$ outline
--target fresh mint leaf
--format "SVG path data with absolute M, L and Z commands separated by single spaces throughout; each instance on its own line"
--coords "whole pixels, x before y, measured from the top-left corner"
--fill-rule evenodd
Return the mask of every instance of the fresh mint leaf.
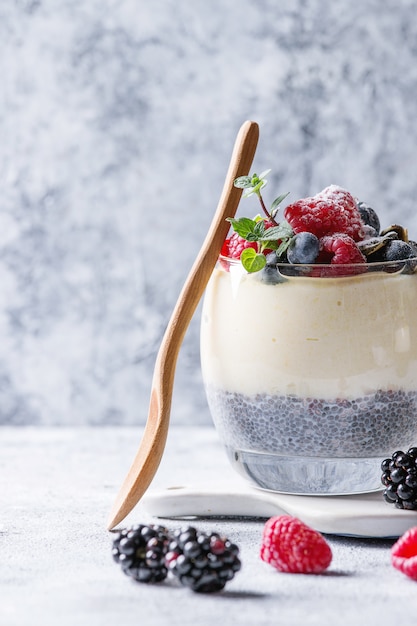
M 271 169 L 268 169 L 264 171 L 259 175 L 259 177 L 257 178 L 261 179 L 265 179 L 265 175 L 266 177 L 271 171 Z M 267 182 L 266 179 L 265 182 Z
M 237 234 L 247 240 L 248 235 L 254 232 L 256 225 L 256 221 L 245 217 L 239 218 L 226 218 L 231 224 L 234 230 Z
M 291 237 L 287 238 L 289 239 L 284 239 L 278 247 L 276 251 L 277 257 L 280 258 L 285 252 L 289 246 L 291 241 Z
M 243 176 L 236 178 L 234 181 L 234 186 L 238 188 L 247 188 L 252 187 L 252 177 L 248 176 Z
M 287 221 L 283 220 L 281 223 L 276 226 L 271 227 L 265 230 L 264 234 L 261 240 L 263 241 L 270 240 L 275 241 L 277 240 L 291 238 L 293 235 L 293 229 Z
M 259 271 L 265 267 L 266 263 L 266 259 L 265 255 L 258 253 L 252 248 L 246 248 L 242 253 L 240 257 L 241 262 L 245 270 L 249 273 L 254 273 Z
M 283 194 L 278 197 L 272 202 L 271 209 L 271 215 L 275 210 L 275 214 L 277 208 L 282 201 L 288 196 L 290 192 L 286 192 L 288 193 Z
M 262 238 L 265 232 L 265 224 L 264 220 L 259 220 L 258 222 L 257 220 L 254 229 L 254 233 L 258 238 Z
M 272 170 L 268 169 L 261 173 L 259 176 L 255 173 L 251 176 L 246 176 L 238 177 L 234 182 L 234 186 L 239 188 L 246 189 L 245 194 L 244 192 L 243 197 L 248 197 L 253 194 L 260 195 L 260 191 L 267 183 L 265 176 Z

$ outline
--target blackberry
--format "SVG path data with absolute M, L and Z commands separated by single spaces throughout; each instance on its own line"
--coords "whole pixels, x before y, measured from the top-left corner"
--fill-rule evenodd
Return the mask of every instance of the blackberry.
M 411 510 L 417 510 L 417 447 L 412 447 L 406 453 L 400 450 L 393 453 L 391 457 L 383 460 L 381 464 L 382 473 L 381 482 L 385 487 L 383 494 L 385 501 L 391 504 L 395 504 L 396 508 Z
M 123 573 L 139 582 L 148 583 L 154 583 L 163 581 L 167 576 L 167 568 L 165 562 L 165 557 L 169 541 L 168 530 L 161 526 L 138 524 L 118 531 L 113 541 L 112 555 L 115 562 L 121 565 Z
M 241 563 L 238 556 L 239 550 L 237 546 L 217 533 L 210 534 L 199 531 L 193 526 L 173 532 L 166 559 L 167 567 L 179 580 L 182 584 L 197 592 L 206 593 L 221 591 L 241 567 Z
M 376 232 L 378 234 L 380 230 L 380 221 L 378 216 L 374 209 L 362 201 L 358 201 L 357 205 L 361 218 L 365 225 L 371 226 Z

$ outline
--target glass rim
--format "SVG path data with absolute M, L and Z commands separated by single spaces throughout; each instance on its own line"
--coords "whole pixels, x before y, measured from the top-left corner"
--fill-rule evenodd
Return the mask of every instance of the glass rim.
M 406 266 L 409 270 L 411 264 L 415 265 L 411 274 L 417 273 L 417 257 L 410 257 L 410 258 L 386 261 L 381 261 L 354 263 L 337 264 L 325 263 L 310 263 L 310 264 L 278 262 L 270 266 L 278 269 L 292 269 L 301 271 L 311 269 L 327 271 L 332 270 L 330 271 L 355 270 L 359 273 L 366 273 L 366 270 L 372 269 L 374 270 L 394 269 L 398 272 L 402 271 Z M 219 254 L 218 261 L 222 261 L 227 263 L 232 266 L 236 266 L 240 265 L 245 272 L 249 274 L 242 264 L 240 259 L 234 258 Z M 342 272 L 340 277 L 343 277 Z M 350 277 L 350 274 L 345 277 Z
M 397 259 L 394 261 L 377 261 L 361 263 L 287 263 L 281 262 L 275 263 L 270 267 L 281 267 L 302 269 L 309 267 L 314 267 L 322 269 L 335 269 L 340 267 L 340 269 L 347 268 L 352 268 L 383 267 L 390 267 L 402 264 L 406 265 L 413 262 L 417 265 L 417 257 L 411 257 L 407 259 Z M 242 268 L 245 269 L 239 259 L 237 259 L 219 254 L 218 260 L 226 261 L 232 265 L 242 265 Z

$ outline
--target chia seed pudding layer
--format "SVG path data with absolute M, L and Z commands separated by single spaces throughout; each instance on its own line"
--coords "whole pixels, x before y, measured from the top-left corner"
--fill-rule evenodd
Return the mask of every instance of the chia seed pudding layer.
M 325 457 L 354 457 L 379 456 L 417 443 L 417 391 L 394 390 L 390 391 L 378 391 L 353 400 L 342 399 L 330 400 L 298 397 L 293 395 L 277 396 L 262 394 L 251 396 L 226 391 L 208 386 L 206 390 L 209 407 L 217 430 L 223 442 L 230 448 L 287 456 L 291 454 L 298 456 Z

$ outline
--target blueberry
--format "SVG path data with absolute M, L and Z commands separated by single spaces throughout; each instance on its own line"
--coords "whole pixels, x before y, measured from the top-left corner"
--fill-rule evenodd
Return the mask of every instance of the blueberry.
M 319 252 L 319 240 L 315 235 L 309 232 L 300 232 L 293 237 L 287 249 L 287 257 L 289 262 L 293 264 L 310 264 L 315 262 Z
M 388 271 L 401 271 L 406 274 L 411 274 L 415 272 L 417 267 L 417 251 L 409 244 L 401 240 L 392 240 L 385 246 L 382 252 L 382 260 L 391 262 Z
M 284 280 L 281 275 L 278 271 L 276 264 L 274 265 L 267 265 L 260 271 L 260 278 L 263 283 L 274 285 L 283 282 Z
M 378 234 L 380 230 L 380 221 L 378 216 L 374 209 L 365 203 L 360 201 L 357 205 L 361 218 L 365 225 L 370 225 Z
M 415 255 L 417 258 L 417 242 L 413 241 L 414 240 L 410 240 L 409 239 L 408 244 L 412 249 L 414 253 L 414 257 Z
M 405 260 L 410 258 L 415 257 L 415 252 L 412 247 L 407 243 L 403 241 L 399 240 L 393 240 L 388 242 L 384 248 L 384 260 L 389 261 Z
M 276 266 L 278 262 L 278 260 L 277 255 L 275 251 L 273 251 L 266 255 L 266 265 L 269 266 Z
M 261 281 L 267 284 L 276 284 L 284 281 L 283 279 L 278 271 L 277 267 L 278 259 L 275 251 L 271 251 L 266 257 L 266 265 L 260 273 L 260 277 Z

